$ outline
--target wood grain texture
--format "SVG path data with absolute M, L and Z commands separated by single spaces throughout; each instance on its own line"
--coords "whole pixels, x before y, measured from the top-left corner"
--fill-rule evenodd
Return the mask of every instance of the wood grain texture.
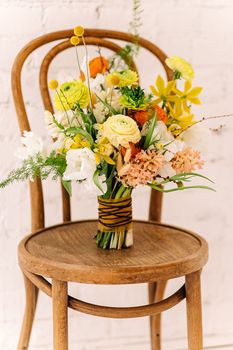
M 155 314 L 157 315 L 152 315 L 150 318 L 150 328 L 151 334 L 150 332 L 151 338 L 151 349 L 154 350 L 161 350 L 161 318 L 162 314 L 160 313 Z M 149 302 L 152 303 L 157 303 L 164 299 L 164 294 L 167 283 L 167 281 L 162 281 L 162 280 L 155 283 L 150 283 L 149 286 Z
M 185 280 L 186 290 L 186 298 L 187 318 L 188 340 L 188 350 L 203 350 L 203 345 L 202 322 L 202 315 L 201 292 L 201 284 L 200 279 L 201 271 L 197 271 L 193 273 L 188 275 L 187 275 Z
M 37 303 L 38 292 L 38 288 L 33 284 L 29 278 L 28 279 L 24 273 L 24 281 L 26 298 L 25 309 L 24 317 L 20 335 L 20 338 L 18 343 L 17 350 L 26 350 L 28 349 L 31 332 L 34 319 L 35 312 Z
M 73 309 L 78 311 L 84 313 L 101 317 L 116 318 L 129 318 L 142 317 L 159 314 L 164 311 L 169 309 L 175 306 L 185 298 L 185 284 L 180 289 L 165 299 L 160 298 L 160 301 L 152 302 L 151 304 L 132 307 L 113 307 L 101 305 L 97 305 L 89 303 L 85 301 L 79 300 L 71 296 L 68 296 L 68 306 Z M 40 276 L 30 273 L 32 272 L 25 271 L 25 275 L 41 290 L 46 294 L 51 297 L 52 295 L 52 287 L 48 281 L 44 278 Z
M 68 350 L 68 304 L 67 283 L 65 282 L 56 280 L 52 280 L 52 291 L 53 313 L 53 350 Z
M 178 277 L 201 269 L 207 261 L 207 244 L 204 239 L 193 233 L 171 226 L 150 222 L 138 221 L 134 222 L 134 244 L 132 248 L 119 251 L 109 250 L 111 251 L 102 250 L 97 247 L 93 238 L 97 228 L 97 221 L 80 221 L 80 222 L 64 224 L 41 230 L 25 238 L 19 246 L 19 259 L 21 267 L 30 272 L 52 278 L 83 283 L 114 284 L 137 283 L 150 282 Z

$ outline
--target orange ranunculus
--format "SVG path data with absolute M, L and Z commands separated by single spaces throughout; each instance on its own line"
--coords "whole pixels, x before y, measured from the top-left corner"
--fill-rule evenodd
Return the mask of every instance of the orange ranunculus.
M 90 76 L 91 78 L 95 78 L 99 72 L 100 75 L 101 74 L 103 74 L 108 70 L 109 66 L 109 62 L 106 58 L 102 56 L 98 56 L 89 61 L 89 66 Z M 81 70 L 80 79 L 83 81 L 87 80 L 86 79 L 84 74 Z
M 131 142 L 129 142 L 130 149 L 131 155 L 130 153 L 130 158 L 134 157 L 135 155 L 141 151 L 141 150 L 138 146 Z M 122 147 L 121 148 L 121 153 L 123 157 L 125 156 L 127 149 L 128 148 Z
M 142 111 L 135 111 L 135 112 L 132 117 L 133 117 L 140 126 L 142 126 L 149 120 L 151 116 L 149 112 L 144 110 L 140 110 Z
M 164 109 L 163 109 L 157 105 L 154 105 L 154 108 L 157 113 L 157 118 L 159 121 L 163 121 L 166 124 L 168 120 L 167 114 L 165 113 Z

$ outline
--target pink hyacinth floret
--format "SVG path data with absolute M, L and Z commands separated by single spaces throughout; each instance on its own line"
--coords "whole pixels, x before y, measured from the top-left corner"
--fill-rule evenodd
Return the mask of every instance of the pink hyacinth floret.
M 154 182 L 159 170 L 166 162 L 163 156 L 156 154 L 156 150 L 148 150 L 146 151 L 142 150 L 129 162 L 123 166 L 119 173 L 120 179 L 125 186 L 135 187 L 139 185 L 145 185 Z
M 182 151 L 177 152 L 173 159 L 172 158 L 171 164 L 176 173 L 186 173 L 191 172 L 197 169 L 201 169 L 205 163 L 202 159 L 201 161 L 200 152 L 194 150 L 190 148 L 187 148 Z

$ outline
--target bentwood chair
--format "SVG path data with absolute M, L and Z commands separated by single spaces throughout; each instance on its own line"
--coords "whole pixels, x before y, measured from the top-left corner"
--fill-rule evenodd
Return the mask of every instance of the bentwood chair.
M 120 251 L 104 251 L 97 247 L 91 237 L 97 226 L 97 221 L 83 221 L 71 222 L 70 199 L 62 187 L 63 217 L 63 223 L 59 225 L 45 228 L 44 219 L 44 208 L 43 193 L 41 180 L 30 183 L 31 207 L 32 233 L 20 242 L 19 249 L 19 263 L 24 276 L 26 293 L 26 308 L 20 338 L 18 345 L 18 350 L 27 350 L 36 307 L 38 291 L 41 290 L 52 298 L 53 310 L 54 350 L 68 350 L 68 342 L 67 307 L 89 314 L 103 317 L 116 318 L 130 318 L 146 316 L 150 316 L 152 350 L 161 350 L 160 333 L 161 313 L 175 305 L 186 298 L 187 310 L 188 338 L 188 350 L 202 350 L 202 321 L 200 275 L 201 270 L 207 261 L 208 249 L 207 244 L 203 238 L 189 231 L 160 223 L 161 215 L 162 195 L 152 190 L 150 200 L 149 221 L 134 221 L 134 228 L 135 243 L 132 248 Z M 21 132 L 25 130 L 30 130 L 30 126 L 21 89 L 21 71 L 26 58 L 36 49 L 50 42 L 59 41 L 45 56 L 42 62 L 39 74 L 40 89 L 45 109 L 53 111 L 48 89 L 47 80 L 48 70 L 52 61 L 58 54 L 71 47 L 69 39 L 72 35 L 72 30 L 64 30 L 47 34 L 37 38 L 32 41 L 22 49 L 16 58 L 12 72 L 12 88 L 15 105 Z M 90 284 L 123 284 L 148 283 L 149 289 L 149 304 L 135 307 L 109 307 L 91 304 L 77 299 L 68 295 L 67 289 L 68 282 L 74 282 Z M 117 52 L 121 49 L 112 39 L 128 42 L 133 42 L 133 36 L 122 32 L 105 30 L 85 29 L 85 37 L 87 45 L 98 45 Z M 156 56 L 163 66 L 169 79 L 171 79 L 171 72 L 165 64 L 166 55 L 156 46 L 147 40 L 139 37 L 139 44 Z M 167 281 L 185 275 L 185 284 L 176 292 L 168 298 L 163 299 L 165 289 Z M 45 278 L 52 278 L 51 285 Z

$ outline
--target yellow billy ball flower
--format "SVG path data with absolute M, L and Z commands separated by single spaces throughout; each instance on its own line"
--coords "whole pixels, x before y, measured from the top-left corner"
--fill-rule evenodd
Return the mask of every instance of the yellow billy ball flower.
M 119 146 L 128 147 L 130 142 L 135 143 L 139 142 L 141 138 L 141 136 L 137 123 L 131 118 L 127 116 L 123 115 L 113 115 L 115 116 L 110 116 L 103 124 L 102 136 L 107 138 L 112 145 L 117 148 L 119 148 Z
M 51 90 L 56 90 L 58 86 L 58 81 L 56 80 L 51 80 L 48 85 Z
M 80 37 L 83 36 L 84 32 L 84 28 L 81 26 L 76 26 L 74 29 L 74 33 L 75 35 Z
M 80 40 L 78 36 L 72 36 L 70 39 L 70 43 L 75 46 L 77 46 L 80 42 Z
M 194 71 L 190 63 L 189 63 L 185 60 L 177 56 L 173 56 L 171 57 L 166 59 L 165 61 L 168 67 L 173 70 L 175 76 L 180 77 L 181 77 L 186 80 L 190 80 L 194 78 Z

